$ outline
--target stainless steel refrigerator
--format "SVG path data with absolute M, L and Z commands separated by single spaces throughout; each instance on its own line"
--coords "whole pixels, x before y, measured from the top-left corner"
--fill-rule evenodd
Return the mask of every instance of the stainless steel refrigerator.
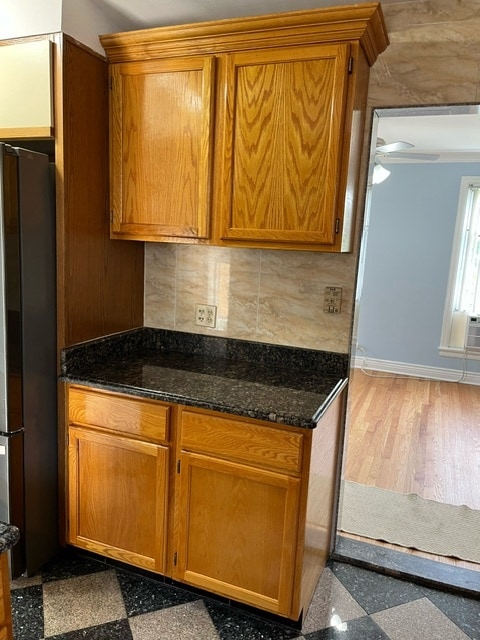
M 56 383 L 57 376 L 56 353 L 56 293 L 55 207 L 52 169 L 47 155 L 0 143 L 0 520 L 20 527 L 20 540 L 10 552 L 11 576 L 31 575 L 56 554 L 58 546 L 57 434 Z

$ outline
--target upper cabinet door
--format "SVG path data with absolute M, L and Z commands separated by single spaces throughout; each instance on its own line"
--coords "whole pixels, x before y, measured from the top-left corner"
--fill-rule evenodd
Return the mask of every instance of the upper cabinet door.
M 212 157 L 212 135 L 214 58 L 210 57 L 193 57 L 170 60 L 157 60 L 121 63 L 111 67 L 112 94 L 111 101 L 111 237 L 159 241 L 176 239 L 185 242 L 208 238 L 210 231 L 210 180 Z
M 252 246 L 276 246 L 280 248 L 301 248 L 304 244 L 334 246 L 341 226 L 344 183 L 347 159 L 343 157 L 349 127 L 345 126 L 350 46 L 342 43 L 234 53 L 225 57 L 222 78 L 225 85 L 225 99 L 220 105 L 221 148 L 219 166 L 218 210 L 221 216 L 220 237 L 222 241 Z

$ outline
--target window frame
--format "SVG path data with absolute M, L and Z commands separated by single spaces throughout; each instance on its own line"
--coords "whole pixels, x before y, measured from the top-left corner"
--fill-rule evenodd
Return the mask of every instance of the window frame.
M 465 176 L 461 178 L 455 228 L 450 262 L 448 283 L 446 293 L 441 337 L 439 349 L 440 355 L 455 357 L 464 357 L 466 354 L 465 341 L 466 327 L 469 315 L 464 312 L 455 310 L 456 292 L 460 266 L 464 250 L 464 231 L 467 213 L 467 205 L 471 186 L 480 189 L 480 175 L 475 176 Z M 476 355 L 468 352 L 469 358 L 480 359 L 480 354 Z

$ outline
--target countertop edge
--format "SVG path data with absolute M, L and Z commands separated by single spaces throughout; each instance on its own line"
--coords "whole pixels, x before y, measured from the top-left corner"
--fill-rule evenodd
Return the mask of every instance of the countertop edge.
M 18 528 L 14 525 L 8 524 L 0 521 L 0 553 L 3 553 L 9 550 L 19 541 L 20 537 L 20 532 Z
M 325 414 L 328 409 L 333 402 L 338 396 L 346 387 L 348 383 L 348 378 L 344 378 L 339 380 L 339 381 L 331 392 L 327 397 L 324 402 L 319 408 L 317 412 L 314 415 L 314 420 L 318 423 Z
M 342 391 L 348 380 L 341 379 L 310 419 L 300 418 L 294 414 L 268 412 L 268 413 L 257 410 L 247 409 L 236 405 L 222 404 L 204 401 L 180 395 L 176 395 L 165 392 L 151 390 L 89 379 L 67 374 L 60 376 L 59 380 L 63 383 L 82 386 L 87 386 L 95 389 L 163 402 L 176 404 L 224 413 L 269 422 L 276 424 L 307 429 L 313 429 L 317 427 L 318 422 L 338 394 Z

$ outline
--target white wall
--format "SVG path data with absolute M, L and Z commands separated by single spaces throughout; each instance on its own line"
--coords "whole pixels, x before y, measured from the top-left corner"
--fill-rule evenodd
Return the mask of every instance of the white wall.
M 59 32 L 62 31 L 103 55 L 103 50 L 97 37 L 101 34 L 121 31 L 128 28 L 128 23 L 124 16 L 110 10 L 106 4 L 97 0 L 0 0 L 0 40 Z
M 129 24 L 126 18 L 120 14 L 113 11 L 109 8 L 107 3 L 96 0 L 63 0 L 62 23 L 62 31 L 96 51 L 104 55 L 99 39 L 98 35 L 128 30 Z
M 49 33 L 57 32 L 61 30 L 62 11 L 62 0 L 1 0 L 0 5 L 0 40 Z
M 373 186 L 363 280 L 359 306 L 357 340 L 363 349 L 355 355 L 365 355 L 369 359 L 443 369 L 462 369 L 465 365 L 462 359 L 439 355 L 439 348 L 461 177 L 480 174 L 480 163 L 430 163 L 426 164 L 388 164 L 391 174 L 385 182 Z M 479 362 L 468 361 L 468 371 L 480 371 Z

